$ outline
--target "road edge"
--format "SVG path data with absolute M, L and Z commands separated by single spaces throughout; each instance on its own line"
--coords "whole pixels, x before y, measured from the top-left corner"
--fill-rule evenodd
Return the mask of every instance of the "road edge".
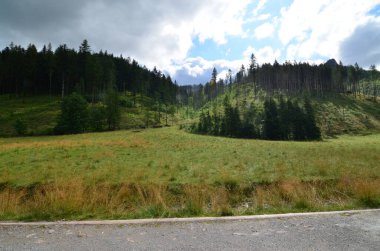
M 14 222 L 0 221 L 0 226 L 37 226 L 60 225 L 134 225 L 157 224 L 179 223 L 214 222 L 242 221 L 251 220 L 277 219 L 310 216 L 336 215 L 341 214 L 348 216 L 363 213 L 380 212 L 380 209 L 367 209 L 363 210 L 354 210 L 334 211 L 316 212 L 296 213 L 274 214 L 255 215 L 239 216 L 213 217 L 205 217 L 183 218 L 167 218 L 139 219 L 117 220 L 95 220 L 73 221 L 34 222 Z

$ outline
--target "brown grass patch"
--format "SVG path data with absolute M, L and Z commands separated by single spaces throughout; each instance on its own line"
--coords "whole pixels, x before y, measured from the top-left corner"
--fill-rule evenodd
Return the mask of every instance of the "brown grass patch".
M 343 208 L 364 207 L 380 207 L 380 179 L 356 179 L 345 177 L 339 180 L 304 182 L 297 180 L 287 180 L 266 184 L 260 184 L 240 185 L 231 189 L 224 184 L 216 185 L 166 184 L 149 184 L 127 183 L 115 185 L 105 183 L 88 185 L 79 179 L 58 183 L 39 185 L 23 188 L 14 188 L 4 185 L 0 190 L 0 218 L 4 219 L 45 220 L 57 219 L 108 218 L 160 217 L 214 215 L 226 215 L 265 212 L 272 212 L 334 210 Z

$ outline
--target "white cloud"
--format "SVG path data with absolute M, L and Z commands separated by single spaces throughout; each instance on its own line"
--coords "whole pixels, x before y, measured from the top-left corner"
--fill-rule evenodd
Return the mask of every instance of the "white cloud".
M 187 84 L 204 83 L 210 80 L 212 71 L 215 66 L 218 72 L 218 79 L 225 79 L 228 69 L 231 69 L 233 74 L 239 71 L 242 65 L 248 66 L 251 54 L 254 53 L 256 57 L 259 64 L 268 63 L 273 63 L 275 59 L 277 59 L 280 57 L 281 53 L 279 49 L 274 50 L 272 47 L 268 46 L 258 49 L 249 46 L 243 53 L 243 58 L 238 60 L 207 60 L 201 57 L 189 58 L 178 61 L 172 66 L 173 77 L 176 79 L 181 79 L 181 84 Z
M 289 7 L 281 9 L 280 28 L 278 34 L 281 41 L 287 48 L 287 59 L 306 60 L 318 55 L 323 57 L 340 59 L 339 49 L 342 42 L 351 35 L 357 27 L 366 23 L 370 20 L 367 14 L 376 4 L 380 3 L 380 0 L 369 0 L 365 1 L 349 0 L 327 0 L 315 1 L 295 0 Z
M 246 64 L 249 62 L 248 59 L 234 60 L 207 60 L 201 57 L 196 57 L 194 58 L 189 58 L 176 62 L 175 66 L 175 70 L 173 76 L 176 79 L 181 79 L 181 84 L 189 84 L 204 83 L 210 80 L 212 71 L 214 67 L 217 69 L 218 73 L 217 79 L 224 79 L 229 68 L 235 74 L 239 70 L 242 64 Z
M 257 27 L 254 32 L 254 36 L 258 39 L 262 39 L 272 37 L 275 31 L 274 25 L 270 23 L 267 22 Z
M 265 7 L 267 0 L 259 0 L 256 6 L 252 11 L 252 16 L 244 21 L 246 22 L 244 23 L 250 23 L 258 21 L 264 21 L 270 18 L 271 16 L 271 14 L 267 13 L 263 14 L 259 14 Z
M 259 21 L 263 21 L 268 20 L 271 16 L 272 15 L 268 13 L 266 14 L 262 14 L 257 16 L 255 19 Z
M 257 5 L 253 11 L 253 15 L 256 16 L 257 16 L 260 11 L 264 8 L 267 1 L 268 0 L 259 0 L 258 4 Z
M 244 59 L 248 60 L 253 52 L 259 64 L 268 63 L 273 63 L 274 61 L 279 59 L 281 55 L 281 51 L 278 49 L 274 50 L 272 47 L 268 46 L 266 46 L 257 50 L 254 48 L 250 46 L 243 52 Z

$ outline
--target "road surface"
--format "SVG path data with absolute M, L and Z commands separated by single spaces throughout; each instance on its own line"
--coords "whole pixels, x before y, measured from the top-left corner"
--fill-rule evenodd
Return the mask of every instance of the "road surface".
M 254 217 L 246 219 L 233 218 L 219 219 L 215 221 L 205 219 L 182 222 L 167 220 L 163 222 L 129 222 L 125 221 L 101 222 L 83 222 L 79 224 L 73 222 L 37 223 L 22 225 L 18 224 L 0 223 L 0 250 L 346 250 L 380 250 L 380 210 L 345 212 L 323 214 L 298 214 L 294 216 L 284 215 L 264 217 Z

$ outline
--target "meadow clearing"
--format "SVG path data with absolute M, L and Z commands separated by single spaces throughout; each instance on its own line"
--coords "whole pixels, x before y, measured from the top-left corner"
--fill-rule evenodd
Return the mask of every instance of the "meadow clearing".
M 61 136 L 50 136 L 0 139 L 0 219 L 6 220 L 15 219 L 29 220 L 44 219 L 127 218 L 249 214 L 298 211 L 330 210 L 356 208 L 379 207 L 380 200 L 380 134 L 361 136 L 343 136 L 318 142 L 289 142 L 235 139 L 191 134 L 173 127 L 155 129 L 134 130 Z

